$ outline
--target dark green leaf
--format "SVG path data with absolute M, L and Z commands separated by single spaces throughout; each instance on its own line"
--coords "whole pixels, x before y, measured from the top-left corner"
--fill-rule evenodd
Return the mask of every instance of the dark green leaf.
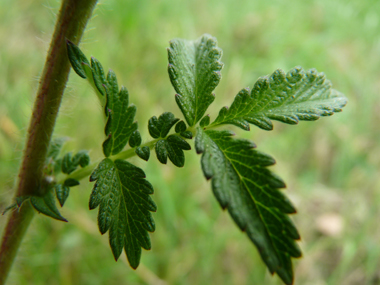
M 178 167 L 183 167 L 185 162 L 185 156 L 183 150 L 190 150 L 191 146 L 182 138 L 176 135 L 169 135 L 166 140 L 163 139 L 158 141 L 155 146 L 155 150 L 156 152 L 157 158 L 161 163 L 166 164 L 167 162 L 167 156 L 171 160 L 174 165 Z
M 221 78 L 221 70 L 223 66 L 220 60 L 222 55 L 222 50 L 218 48 L 216 39 L 206 34 L 194 41 L 190 41 L 181 39 L 175 39 L 171 41 L 168 50 L 168 58 L 169 62 L 168 69 L 170 80 L 177 94 L 175 98 L 178 105 L 186 119 L 189 126 L 195 125 L 202 117 L 210 104 L 214 101 L 215 97 L 212 93 L 218 84 Z
M 167 163 L 167 159 L 168 153 L 167 151 L 166 140 L 162 139 L 158 141 L 155 146 L 155 150 L 157 158 L 162 164 L 166 164 Z
M 255 150 L 252 142 L 245 140 L 233 139 L 230 132 L 224 131 L 204 131 L 198 127 L 195 143 L 197 153 L 203 153 L 201 161 L 204 174 L 207 179 L 212 179 L 212 190 L 222 208 L 227 208 L 229 213 L 241 230 L 246 232 L 248 236 L 256 246 L 262 258 L 272 274 L 276 272 L 286 284 L 292 284 L 293 276 L 291 257 L 301 257 L 301 251 L 294 240 L 299 238 L 298 232 L 287 214 L 296 212 L 294 208 L 288 199 L 277 189 L 285 187 L 285 183 L 266 168 L 276 162 L 271 157 Z
M 271 76 L 259 78 L 252 90 L 246 89 L 241 90 L 235 98 L 230 108 L 225 107 L 221 109 L 218 116 L 212 125 L 229 124 L 235 125 L 245 130 L 249 130 L 249 123 L 254 124 L 263 129 L 268 130 L 274 129 L 271 120 L 276 120 L 290 124 L 297 124 L 299 120 L 313 121 L 318 119 L 322 116 L 329 116 L 336 112 L 340 112 L 347 102 L 347 99 L 340 93 L 332 88 L 330 81 L 326 80 L 324 73 L 319 73 L 313 69 L 305 72 L 302 68 L 296 67 L 286 74 L 280 69 L 275 71 Z
M 150 135 L 154 138 L 165 138 L 169 132 L 172 127 L 180 120 L 174 116 L 171 112 L 165 112 L 157 119 L 156 115 L 151 118 L 150 119 L 148 123 L 148 127 Z
M 90 158 L 87 151 L 85 150 L 81 150 L 73 157 L 72 162 L 75 166 L 76 166 L 80 165 L 82 168 L 88 166 L 90 162 Z
M 113 161 L 106 158 L 99 164 L 90 177 L 90 181 L 96 181 L 90 197 L 89 209 L 96 209 L 99 205 L 98 222 L 99 230 L 103 234 L 109 230 L 109 242 L 116 261 L 124 248 L 129 262 L 132 268 L 136 268 L 139 264 L 141 253 L 141 247 L 147 250 L 151 248 L 150 239 L 148 233 L 155 231 L 155 224 L 150 212 L 156 211 L 156 206 L 149 195 L 153 193 L 153 187 L 145 178 L 145 173 L 139 168 L 126 161 L 119 160 Z
M 55 199 L 53 192 L 53 191 L 49 190 L 45 195 L 41 197 L 37 196 L 32 196 L 30 199 L 32 206 L 39 212 L 55 219 L 67 222 L 67 220 L 61 216 L 56 206 Z
M 137 128 L 137 122 L 133 122 L 136 112 L 136 107 L 133 105 L 128 106 L 129 102 L 129 97 L 127 89 L 125 87 L 121 87 L 120 92 L 118 92 L 118 86 L 116 76 L 113 71 L 110 70 L 107 77 L 108 84 L 107 87 L 107 98 L 106 111 L 108 114 L 108 118 L 104 133 L 109 137 L 103 142 L 103 152 L 106 157 L 119 153 L 126 145 L 131 135 Z
M 134 131 L 131 135 L 130 139 L 129 140 L 129 145 L 133 148 L 137 146 L 140 146 L 142 141 L 140 133 L 137 129 L 136 131 Z
M 55 189 L 57 198 L 61 206 L 62 208 L 69 195 L 70 191 L 70 189 L 68 185 L 58 184 L 56 186 L 55 184 Z
M 74 163 L 72 159 L 72 153 L 70 152 L 66 154 L 65 154 L 62 160 L 61 169 L 63 173 L 69 174 L 74 171 L 77 167 L 78 164 Z
M 96 58 L 92 57 L 91 58 L 91 63 L 93 80 L 95 85 L 98 90 L 103 96 L 106 95 L 105 88 L 104 86 L 107 86 L 107 82 L 103 68 L 101 64 Z
M 208 115 L 204 116 L 200 122 L 200 127 L 204 128 L 205 127 L 209 125 L 210 123 L 210 117 L 211 116 Z
M 192 139 L 193 135 L 194 134 L 190 131 L 184 131 L 186 132 L 181 132 L 180 135 L 185 138 L 188 139 Z
M 64 181 L 64 185 L 68 187 L 73 187 L 78 185 L 81 183 L 77 180 L 72 178 L 68 178 Z
M 180 133 L 186 131 L 187 128 L 185 123 L 184 121 L 180 121 L 176 124 L 175 129 L 175 131 L 176 133 Z
M 89 61 L 87 59 L 78 46 L 77 46 L 69 40 L 66 40 L 67 45 L 68 57 L 71 64 L 74 70 L 77 74 L 83 78 L 87 79 L 86 73 L 83 67 L 83 64 L 90 65 Z
M 154 138 L 159 138 L 160 136 L 160 130 L 162 130 L 158 127 L 160 127 L 158 124 L 158 120 L 156 116 L 154 116 L 150 118 L 148 122 L 148 128 L 150 135 Z
M 137 147 L 135 151 L 136 154 L 142 159 L 146 161 L 148 161 L 150 156 L 150 148 L 147 146 L 143 146 L 145 147 Z

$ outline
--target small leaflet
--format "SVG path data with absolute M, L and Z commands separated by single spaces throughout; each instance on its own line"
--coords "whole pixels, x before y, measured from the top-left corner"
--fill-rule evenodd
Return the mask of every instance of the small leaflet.
M 183 150 L 190 150 L 191 146 L 183 139 L 177 135 L 170 135 L 166 139 L 162 139 L 157 142 L 155 146 L 156 155 L 158 160 L 163 164 L 167 164 L 167 159 L 168 157 L 173 164 L 178 167 L 183 167 L 185 162 L 185 156 Z

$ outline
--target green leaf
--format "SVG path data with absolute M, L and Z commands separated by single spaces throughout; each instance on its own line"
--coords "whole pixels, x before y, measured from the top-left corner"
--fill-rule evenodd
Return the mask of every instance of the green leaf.
M 135 153 L 142 159 L 146 161 L 148 161 L 150 156 L 150 148 L 147 146 L 143 146 L 145 147 L 138 147 L 135 149 Z
M 336 112 L 340 112 L 347 102 L 347 99 L 340 93 L 332 88 L 331 82 L 325 79 L 325 75 L 313 69 L 306 71 L 299 67 L 296 67 L 285 74 L 282 70 L 278 69 L 270 76 L 263 77 L 259 78 L 251 92 L 248 88 L 240 91 L 235 98 L 230 108 L 225 107 L 221 109 L 218 116 L 211 125 L 232 124 L 245 130 L 249 130 L 249 124 L 254 124 L 263 129 L 272 131 L 273 127 L 271 120 L 276 120 L 290 124 L 297 124 L 300 120 L 311 121 L 319 119 L 322 116 L 329 116 Z
M 137 130 L 132 133 L 130 138 L 129 139 L 129 145 L 133 148 L 137 146 L 140 146 L 142 142 L 141 136 L 139 131 Z
M 107 82 L 103 68 L 101 64 L 96 58 L 92 57 L 91 58 L 91 63 L 93 80 L 94 84 L 102 96 L 106 95 L 105 88 L 106 85 L 107 87 Z
M 167 164 L 167 156 L 171 160 L 174 165 L 178 167 L 183 167 L 185 162 L 185 156 L 183 150 L 190 150 L 191 146 L 182 138 L 176 135 L 170 135 L 166 139 L 162 139 L 157 142 L 155 146 L 156 155 L 158 160 L 163 164 Z
M 200 128 L 201 127 L 203 128 L 209 125 L 210 123 L 210 117 L 211 116 L 208 115 L 204 116 L 200 122 L 199 126 L 200 124 Z
M 73 178 L 68 178 L 64 181 L 64 185 L 68 187 L 73 187 L 79 185 L 80 183 L 79 181 Z
M 177 117 L 176 119 L 174 115 L 170 112 L 166 112 L 161 115 L 160 114 L 158 120 L 156 116 L 154 116 L 149 120 L 148 124 L 148 128 L 150 135 L 154 138 L 165 138 L 171 129 L 179 120 Z
M 75 170 L 77 168 L 78 164 L 74 161 L 73 161 L 72 157 L 72 153 L 70 152 L 65 154 L 62 160 L 61 169 L 63 173 L 69 174 Z
M 211 179 L 212 190 L 216 198 L 223 209 L 227 208 L 229 213 L 241 230 L 246 232 L 248 236 L 255 245 L 271 273 L 277 273 L 286 284 L 292 284 L 293 276 L 291 257 L 301 257 L 301 252 L 295 240 L 300 238 L 297 230 L 287 215 L 296 211 L 290 202 L 278 189 L 285 187 L 285 183 L 266 168 L 276 162 L 269 156 L 254 150 L 255 145 L 250 141 L 232 138 L 232 133 L 226 131 L 204 130 L 198 127 L 195 143 L 196 151 L 203 154 L 201 160 L 203 173 L 207 179 Z
M 99 206 L 98 219 L 98 224 L 101 234 L 106 233 L 109 229 L 109 241 L 115 259 L 117 261 L 124 247 L 130 266 L 135 269 L 139 264 L 141 253 L 141 247 L 148 250 L 152 247 L 148 233 L 155 231 L 155 224 L 153 219 L 151 213 L 156 211 L 156 206 L 150 196 L 153 192 L 153 187 L 145 178 L 145 173 L 139 168 L 126 161 L 120 160 L 113 161 L 106 158 L 99 164 L 90 177 L 90 181 L 96 181 L 90 197 L 89 208 L 94 209 Z
M 193 135 L 194 134 L 190 131 L 184 131 L 186 132 L 181 132 L 180 135 L 185 138 L 188 139 L 192 139 Z
M 170 80 L 177 94 L 175 98 L 177 103 L 183 114 L 189 126 L 195 125 L 202 117 L 210 104 L 214 101 L 215 97 L 212 93 L 218 84 L 221 78 L 221 70 L 224 64 L 220 61 L 222 54 L 222 50 L 218 48 L 216 39 L 206 34 L 194 41 L 190 41 L 181 39 L 175 39 L 171 41 L 168 50 L 168 58 L 169 62 L 168 69 Z
M 85 79 L 87 78 L 86 73 L 83 67 L 83 63 L 89 66 L 91 65 L 86 57 L 79 48 L 78 46 L 77 46 L 69 40 L 66 40 L 67 45 L 68 57 L 71 64 L 75 72 L 81 77 Z
M 72 160 L 73 164 L 77 166 L 80 165 L 82 168 L 88 166 L 90 162 L 90 158 L 88 154 L 88 151 L 84 150 L 81 150 L 74 156 Z
M 185 123 L 184 121 L 180 121 L 176 124 L 175 129 L 175 131 L 176 133 L 180 133 L 186 131 L 187 128 Z
M 68 185 L 58 184 L 54 186 L 56 187 L 55 188 L 56 196 L 62 208 L 69 195 L 70 191 L 70 189 Z
M 37 196 L 32 196 L 30 199 L 32 206 L 39 212 L 55 219 L 67 222 L 67 220 L 63 217 L 61 215 L 56 206 L 55 198 L 52 189 L 50 189 L 45 195 L 41 197 Z
M 122 86 L 119 93 L 116 76 L 114 72 L 110 70 L 107 77 L 107 98 L 106 111 L 108 118 L 105 129 L 105 133 L 107 137 L 103 144 L 103 152 L 106 157 L 117 154 L 125 147 L 131 135 L 137 128 L 137 122 L 134 122 L 134 118 L 136 113 L 136 108 L 133 104 L 129 106 L 129 95 L 127 89 Z

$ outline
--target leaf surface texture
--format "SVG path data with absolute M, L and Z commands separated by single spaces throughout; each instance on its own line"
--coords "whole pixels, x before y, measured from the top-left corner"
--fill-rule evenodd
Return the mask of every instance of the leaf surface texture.
M 273 165 L 275 161 L 269 156 L 254 149 L 255 145 L 250 141 L 239 139 L 233 139 L 228 131 L 203 130 L 198 127 L 195 143 L 196 151 L 202 154 L 201 162 L 203 172 L 206 178 L 211 180 L 213 193 L 223 209 L 227 209 L 232 218 L 242 231 L 245 231 L 258 250 L 262 258 L 272 274 L 276 272 L 286 284 L 292 284 L 293 276 L 291 257 L 301 257 L 301 252 L 295 241 L 299 236 L 297 230 L 287 215 L 296 211 L 288 199 L 277 189 L 285 187 L 284 182 L 268 170 L 267 166 Z
M 247 88 L 240 91 L 235 98 L 230 108 L 225 107 L 221 109 L 218 116 L 212 125 L 228 124 L 232 124 L 246 130 L 250 129 L 249 124 L 254 124 L 262 129 L 269 130 L 274 129 L 271 120 L 277 120 L 289 124 L 297 124 L 300 120 L 311 121 L 319 119 L 322 116 L 329 116 L 336 112 L 340 112 L 347 102 L 347 99 L 340 93 L 332 88 L 331 82 L 326 79 L 324 73 L 319 73 L 314 69 L 306 71 L 299 67 L 296 67 L 285 74 L 282 70 L 278 69 L 272 75 L 259 78 L 251 91 Z
M 141 248 L 149 250 L 151 246 L 150 240 L 148 232 L 153 232 L 155 229 L 155 224 L 151 212 L 156 212 L 156 206 L 150 196 L 153 192 L 153 187 L 145 178 L 145 173 L 139 168 L 126 161 L 120 160 L 113 161 L 107 158 L 99 164 L 90 177 L 90 181 L 96 181 L 90 197 L 89 205 L 90 209 L 96 209 L 99 205 L 98 220 L 99 231 L 103 234 L 109 231 L 109 242 L 116 261 L 124 248 L 129 262 L 132 268 L 137 268 L 139 264 L 141 255 Z
M 170 79 L 174 88 L 177 93 L 176 97 L 176 101 L 184 116 L 189 126 L 195 125 L 202 117 L 211 103 L 216 99 L 212 93 L 218 84 L 221 78 L 221 70 L 223 66 L 220 60 L 222 55 L 222 50 L 218 48 L 216 39 L 206 34 L 194 41 L 179 39 L 172 40 L 168 49 L 168 58 L 169 62 L 168 69 Z

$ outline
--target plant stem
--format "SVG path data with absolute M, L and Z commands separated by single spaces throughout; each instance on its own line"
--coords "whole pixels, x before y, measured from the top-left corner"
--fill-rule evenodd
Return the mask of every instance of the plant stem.
M 99 163 L 99 161 L 97 161 L 83 168 L 77 170 L 72 173 L 56 183 L 60 184 L 64 183 L 65 180 L 69 178 L 78 180 L 78 181 L 89 176 L 93 171 L 95 168 Z M 135 148 L 131 148 L 116 154 L 118 155 L 111 156 L 109 157 L 111 160 L 122 159 L 124 160 L 132 157 L 136 155 L 135 150 Z M 159 139 L 155 139 L 141 145 L 140 147 L 148 146 L 151 150 Z
M 97 0 L 63 0 L 58 16 L 54 32 L 41 78 L 27 135 L 27 142 L 25 147 L 23 160 L 18 177 L 18 188 L 15 196 L 38 195 L 43 195 L 44 190 L 41 186 L 45 161 L 48 148 L 52 135 L 56 119 L 70 69 L 70 65 L 67 56 L 65 42 L 66 38 L 77 44 L 81 38 L 87 23 L 91 16 Z M 19 210 L 12 211 L 5 229 L 0 250 L 0 284 L 4 284 L 24 235 L 34 215 L 33 210 L 29 202 L 23 204 Z

